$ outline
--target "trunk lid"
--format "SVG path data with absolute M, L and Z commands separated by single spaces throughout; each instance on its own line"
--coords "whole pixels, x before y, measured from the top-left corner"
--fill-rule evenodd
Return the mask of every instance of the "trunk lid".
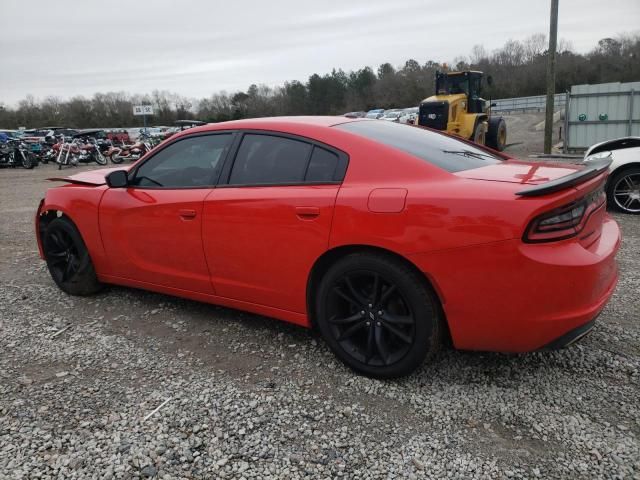
M 546 162 L 525 162 L 512 160 L 508 160 L 503 162 L 489 165 L 469 170 L 459 171 L 454 174 L 460 177 L 470 179 L 514 183 L 526 185 L 540 185 L 572 174 L 583 169 L 585 166 L 573 164 L 562 164 Z

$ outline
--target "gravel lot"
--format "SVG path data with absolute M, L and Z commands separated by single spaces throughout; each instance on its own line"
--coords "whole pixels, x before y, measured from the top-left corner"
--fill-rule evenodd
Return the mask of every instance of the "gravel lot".
M 564 351 L 512 356 L 496 354 L 447 351 L 410 377 L 399 381 L 378 381 L 356 376 L 341 365 L 313 332 L 262 317 L 132 289 L 113 287 L 92 298 L 75 298 L 64 295 L 54 285 L 38 255 L 33 230 L 33 212 L 49 183 L 44 180 L 58 171 L 44 164 L 33 171 L 0 169 L 0 329 L 0 478 L 373 478 L 640 478 L 640 218 L 616 215 L 626 237 L 619 258 L 621 277 L 617 291 L 593 332 L 580 343 Z

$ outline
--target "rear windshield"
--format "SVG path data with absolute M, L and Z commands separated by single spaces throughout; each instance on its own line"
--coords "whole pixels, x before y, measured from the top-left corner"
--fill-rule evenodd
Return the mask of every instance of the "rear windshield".
M 445 170 L 449 172 L 455 172 L 472 169 L 502 162 L 501 158 L 471 145 L 442 134 L 417 127 L 389 122 L 373 121 L 357 121 L 336 125 L 335 127 L 403 151 Z

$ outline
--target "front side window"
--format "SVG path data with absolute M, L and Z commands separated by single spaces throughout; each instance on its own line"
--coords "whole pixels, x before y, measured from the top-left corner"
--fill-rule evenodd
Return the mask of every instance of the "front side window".
M 140 166 L 136 173 L 132 183 L 137 186 L 152 187 L 181 188 L 188 187 L 202 187 L 214 185 L 218 176 L 226 150 L 230 144 L 232 134 L 217 134 L 215 135 L 203 135 L 180 140 L 166 147 Z
M 244 185 L 300 183 L 304 181 L 307 164 L 312 146 L 308 143 L 283 137 L 261 134 L 245 134 L 236 156 L 229 181 L 230 185 Z

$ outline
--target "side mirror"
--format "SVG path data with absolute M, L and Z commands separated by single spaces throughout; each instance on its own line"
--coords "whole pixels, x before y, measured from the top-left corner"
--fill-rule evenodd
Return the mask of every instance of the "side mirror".
M 493 79 L 491 75 L 488 75 L 486 81 L 487 79 L 487 83 L 490 87 L 493 83 Z
M 125 188 L 128 184 L 128 180 L 127 171 L 123 170 L 116 170 L 107 175 L 106 178 L 107 185 L 111 188 Z

